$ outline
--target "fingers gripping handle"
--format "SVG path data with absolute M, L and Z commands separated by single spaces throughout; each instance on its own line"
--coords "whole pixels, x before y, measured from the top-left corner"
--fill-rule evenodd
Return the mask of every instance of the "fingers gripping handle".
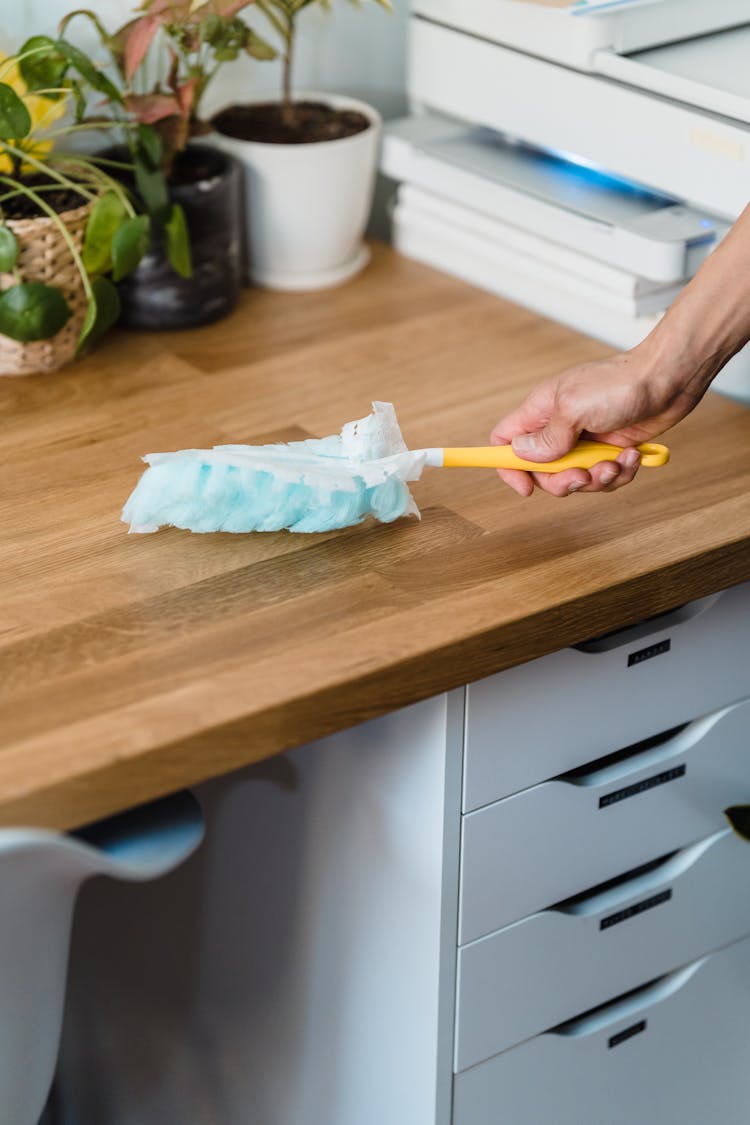
M 622 451 L 621 447 L 605 443 L 585 440 L 579 442 L 571 451 L 560 458 L 550 462 L 538 462 L 526 460 L 516 455 L 511 445 L 461 448 L 446 448 L 442 450 L 443 458 L 442 464 L 446 467 L 478 467 L 516 469 L 546 473 L 553 473 L 572 468 L 589 469 L 600 462 L 615 460 Z M 669 459 L 669 449 L 664 445 L 646 442 L 636 447 L 641 454 L 641 466 L 656 467 L 665 465 Z

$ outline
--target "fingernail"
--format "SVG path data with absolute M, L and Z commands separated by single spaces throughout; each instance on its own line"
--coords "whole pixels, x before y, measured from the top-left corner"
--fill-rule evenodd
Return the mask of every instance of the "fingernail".
M 536 435 L 522 435 L 513 439 L 512 444 L 514 451 L 519 454 L 532 453 L 536 451 L 538 447 L 538 441 Z
M 579 490 L 582 486 L 582 482 L 574 482 L 569 485 L 567 489 L 568 493 L 573 493 Z
M 622 463 L 628 468 L 632 468 L 640 463 L 640 454 L 635 450 L 630 450 L 624 454 L 622 458 Z
M 610 469 L 604 469 L 601 474 L 601 483 L 605 485 L 613 482 L 616 478 L 618 474 L 616 470 Z

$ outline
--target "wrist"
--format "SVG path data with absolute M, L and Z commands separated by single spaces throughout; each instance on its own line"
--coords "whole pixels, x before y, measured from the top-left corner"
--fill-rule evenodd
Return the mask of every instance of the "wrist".
M 645 339 L 631 351 L 638 370 L 653 389 L 658 389 L 665 399 L 686 395 L 697 401 L 705 393 L 713 379 L 730 357 L 735 349 L 721 343 L 701 324 L 690 324 L 677 307 L 673 306 L 658 323 Z

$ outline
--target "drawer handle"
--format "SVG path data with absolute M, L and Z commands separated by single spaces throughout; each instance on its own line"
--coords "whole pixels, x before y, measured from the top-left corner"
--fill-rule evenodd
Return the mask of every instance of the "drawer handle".
M 599 654 L 627 645 L 644 636 L 666 631 L 700 616 L 714 605 L 721 596 L 721 592 L 684 604 L 670 611 L 647 618 L 630 626 L 608 632 L 572 646 L 575 650 L 588 654 Z
M 635 1014 L 660 1003 L 681 990 L 710 959 L 708 955 L 683 968 L 660 977 L 624 995 L 551 1029 L 545 1033 L 574 1038 L 594 1035 Z
M 658 861 L 652 861 L 642 867 L 593 888 L 589 891 L 555 905 L 551 910 L 571 916 L 586 918 L 602 915 L 599 928 L 605 930 L 618 923 L 642 913 L 670 899 L 672 895 L 671 886 L 684 875 L 719 841 L 731 835 L 731 828 L 724 828 L 702 840 L 670 854 Z M 628 906 L 623 905 L 633 899 L 639 900 Z
M 746 701 L 740 701 L 711 714 L 671 729 L 658 736 L 645 740 L 560 775 L 554 780 L 585 788 L 603 788 L 624 780 L 630 776 L 651 766 L 660 766 L 684 754 L 703 740 L 716 724 L 735 709 L 744 705 Z M 672 779 L 660 775 L 670 770 L 662 770 L 654 775 L 653 784 Z M 603 807 L 633 794 L 629 793 L 611 800 L 607 799 L 613 795 L 605 795 Z M 644 788 L 649 788 L 648 779 L 644 779 Z

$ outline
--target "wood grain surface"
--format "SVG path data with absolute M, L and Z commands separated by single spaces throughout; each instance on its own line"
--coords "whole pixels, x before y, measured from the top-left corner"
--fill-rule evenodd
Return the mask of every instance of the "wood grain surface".
M 642 471 L 633 485 L 614 495 L 517 498 L 487 470 L 429 470 L 413 488 L 424 517 L 312 536 L 274 534 L 198 536 L 171 530 L 151 536 L 129 536 L 118 515 L 149 451 L 328 434 L 369 411 L 372 399 L 394 401 L 409 445 L 484 444 L 492 424 L 541 378 L 572 362 L 603 355 L 604 346 L 376 246 L 372 264 L 359 279 L 337 290 L 291 295 L 248 290 L 233 317 L 207 329 L 169 334 L 114 334 L 93 356 L 59 375 L 0 380 L 2 483 L 0 487 L 0 823 L 75 826 L 730 585 L 750 578 L 750 412 L 714 395 L 669 435 L 674 457 L 667 469 Z

